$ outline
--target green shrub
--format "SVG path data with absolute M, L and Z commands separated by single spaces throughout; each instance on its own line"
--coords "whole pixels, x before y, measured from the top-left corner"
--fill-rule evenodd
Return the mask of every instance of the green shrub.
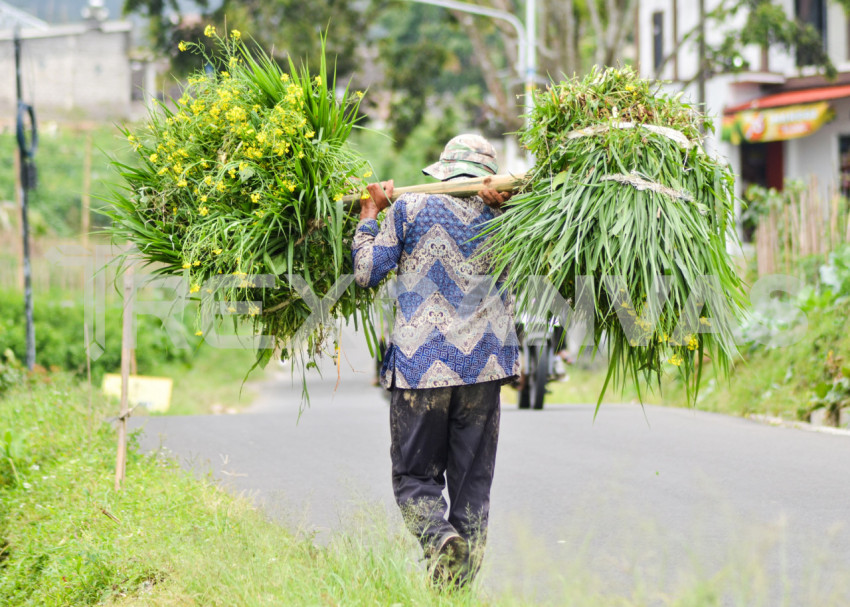
M 86 373 L 86 359 L 84 335 L 84 305 L 76 301 L 62 301 L 55 298 L 43 297 L 35 299 L 34 314 L 37 364 L 48 369 L 57 368 L 84 377 Z M 174 348 L 165 331 L 161 329 L 160 321 L 150 316 L 139 316 L 136 349 L 135 354 L 139 372 L 144 374 L 159 363 L 172 361 L 190 363 L 192 350 Z M 26 334 L 23 295 L 13 291 L 0 291 L 0 353 L 9 350 L 16 360 L 26 360 Z M 120 367 L 122 312 L 121 306 L 108 306 L 106 310 L 105 351 L 98 359 L 92 361 L 92 373 L 95 383 L 99 383 L 104 373 L 117 371 Z M 3 388 L 6 363 L 0 363 L 0 392 Z

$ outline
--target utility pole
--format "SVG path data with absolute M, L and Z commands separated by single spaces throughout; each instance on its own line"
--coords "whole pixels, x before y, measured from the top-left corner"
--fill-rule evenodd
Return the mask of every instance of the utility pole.
M 526 0 L 526 20 L 525 24 L 527 49 L 526 54 L 525 91 L 524 102 L 525 112 L 529 117 L 526 119 L 530 120 L 530 113 L 534 106 L 533 98 L 534 82 L 536 78 L 536 67 L 537 63 L 536 54 L 536 0 Z
M 706 54 L 705 27 L 705 0 L 699 0 L 699 26 L 698 35 L 699 39 L 698 62 L 698 102 L 700 111 L 705 113 L 706 95 L 706 72 L 705 68 Z
M 508 22 L 517 31 L 517 43 L 518 55 L 516 65 L 516 71 L 519 76 L 524 79 L 525 87 L 524 103 L 525 113 L 529 114 L 533 106 L 532 93 L 537 74 L 536 53 L 536 0 L 526 0 L 526 23 L 524 24 L 513 14 L 509 12 L 469 3 L 452 0 L 408 0 L 408 1 L 437 6 L 468 13 L 490 17 Z
M 21 42 L 19 28 L 15 27 L 14 43 L 16 78 L 17 115 L 16 124 L 16 134 L 20 158 L 20 182 L 18 194 L 21 203 L 24 288 L 26 327 L 26 366 L 31 371 L 35 364 L 35 336 L 33 316 L 33 299 L 28 210 L 28 191 L 36 186 L 36 170 L 33 159 L 38 140 L 34 108 L 22 101 L 21 56 Z M 25 126 L 27 114 L 30 120 L 31 136 L 28 143 Z

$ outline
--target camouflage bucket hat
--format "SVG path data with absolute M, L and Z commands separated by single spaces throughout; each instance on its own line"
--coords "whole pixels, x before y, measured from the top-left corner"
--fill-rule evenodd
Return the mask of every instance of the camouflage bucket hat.
M 495 174 L 498 169 L 494 147 L 483 137 L 473 134 L 464 134 L 455 137 L 448 142 L 440 156 L 439 161 L 422 169 L 423 173 L 442 181 L 456 177 L 464 176 L 473 177 L 484 177 Z

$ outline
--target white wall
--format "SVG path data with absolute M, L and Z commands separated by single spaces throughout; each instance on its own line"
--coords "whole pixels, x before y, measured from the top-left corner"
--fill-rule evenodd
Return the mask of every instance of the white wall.
M 22 43 L 22 76 L 25 100 L 33 103 L 37 110 L 48 109 L 68 111 L 78 109 L 86 113 L 95 113 L 126 117 L 130 110 L 131 94 L 131 72 L 128 54 L 129 27 L 113 27 L 111 31 L 86 30 L 81 26 L 57 27 L 48 34 L 35 32 L 31 35 L 24 31 Z M 0 39 L 0 110 L 8 111 L 15 106 L 15 76 L 13 42 L 9 39 Z
M 838 138 L 842 135 L 850 135 L 850 98 L 832 102 L 836 115 L 835 121 L 823 126 L 818 132 L 803 138 L 785 141 L 785 178 L 807 179 L 810 174 L 816 176 L 822 196 L 827 196 L 830 186 L 837 187 L 839 171 L 839 157 Z

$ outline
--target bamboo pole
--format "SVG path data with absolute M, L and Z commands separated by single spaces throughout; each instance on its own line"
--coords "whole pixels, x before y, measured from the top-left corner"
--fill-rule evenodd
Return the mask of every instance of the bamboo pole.
M 799 198 L 795 196 L 791 201 L 791 224 L 790 228 L 791 232 L 791 253 L 795 262 L 800 258 L 800 237 L 801 233 L 800 224 L 800 202 Z
M 88 240 L 90 228 L 90 203 L 92 152 L 93 138 L 90 130 L 86 135 L 83 165 L 83 185 L 82 198 L 81 221 L 82 243 L 84 247 L 88 248 Z
M 791 221 L 791 206 L 789 200 L 789 204 L 783 204 L 784 228 L 784 260 L 785 274 L 790 276 L 791 270 L 791 258 L 793 253 L 792 248 Z
M 821 215 L 818 202 L 816 177 L 811 174 L 809 184 L 809 194 L 808 198 L 809 206 L 808 218 L 810 251 L 811 254 L 819 254 L 821 246 L 820 239 L 818 235 L 819 229 L 819 222 Z
M 513 191 L 521 187 L 526 181 L 526 173 L 516 175 L 495 175 L 486 177 L 470 179 L 460 179 L 419 185 L 394 188 L 393 195 L 389 198 L 394 201 L 403 194 L 412 193 L 441 194 L 462 197 L 467 197 L 475 195 L 484 188 L 493 189 L 499 192 Z M 351 210 L 358 210 L 361 194 L 352 194 L 344 197 L 343 202 L 352 203 Z
M 830 220 L 829 224 L 830 230 L 830 249 L 833 250 L 837 249 L 840 244 L 839 241 L 839 224 L 840 206 L 839 208 L 840 199 L 839 194 L 832 190 L 831 195 Z
M 124 290 L 121 362 L 121 390 L 120 413 L 118 420 L 118 441 L 115 476 L 115 489 L 120 490 L 125 477 L 126 465 L 127 433 L 127 420 L 129 413 L 128 393 L 132 352 L 130 346 L 132 337 L 133 313 L 133 269 L 130 265 L 124 273 Z

